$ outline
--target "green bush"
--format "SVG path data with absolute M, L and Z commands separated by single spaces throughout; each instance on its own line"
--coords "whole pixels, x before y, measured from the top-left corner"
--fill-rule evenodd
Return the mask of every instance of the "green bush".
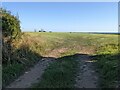
M 12 15 L 11 12 L 1 8 L 0 11 L 2 14 L 2 19 L 1 17 L 2 21 L 2 33 L 4 37 L 11 37 L 12 39 L 17 37 L 20 36 L 21 29 L 20 28 L 20 22 L 17 16 Z
M 0 8 L 0 10 L 2 18 L 0 18 L 0 19 L 2 22 L 1 26 L 2 24 L 2 50 L 3 48 L 2 53 L 3 57 L 2 55 L 2 60 L 3 64 L 7 64 L 9 62 L 10 64 L 11 60 L 11 56 L 13 51 L 12 42 L 14 39 L 20 38 L 21 31 L 20 26 L 20 22 L 17 16 L 12 15 L 11 12 L 6 10 L 2 8 Z

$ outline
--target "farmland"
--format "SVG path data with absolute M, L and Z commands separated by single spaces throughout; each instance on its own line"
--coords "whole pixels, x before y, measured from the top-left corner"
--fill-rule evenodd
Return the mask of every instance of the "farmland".
M 103 88 L 101 89 L 108 88 L 120 88 L 120 60 L 119 62 L 120 54 L 120 44 L 119 37 L 120 39 L 120 34 L 117 29 L 119 29 L 118 26 L 118 11 L 119 6 L 117 2 L 85 2 L 87 3 L 79 2 L 34 2 L 13 2 L 11 3 L 7 2 L 3 2 L 0 9 L 1 15 L 0 22 L 1 30 L 1 39 L 0 43 L 1 57 L 2 61 L 1 70 L 0 74 L 2 74 L 0 78 L 2 82 L 1 83 L 3 89 L 16 88 L 29 88 L 33 89 L 40 88 Z
M 97 82 L 98 83 L 98 87 L 117 87 L 118 85 L 118 58 L 119 54 L 118 47 L 118 35 L 116 34 L 96 34 L 82 33 L 56 32 L 26 32 L 22 33 L 21 38 L 17 40 L 14 40 L 12 44 L 13 48 L 13 63 L 10 65 L 3 65 L 3 85 L 4 87 L 8 85 L 16 79 L 31 67 L 32 67 L 44 58 L 48 58 L 51 57 L 55 59 L 55 62 L 49 64 L 49 65 L 45 70 L 41 77 L 43 78 L 38 81 L 38 83 L 32 85 L 31 87 L 38 88 L 44 88 L 48 87 L 53 88 L 74 87 L 75 82 L 76 84 L 75 78 L 77 74 L 77 72 L 81 72 L 78 70 L 78 66 L 82 65 L 81 61 L 75 59 L 79 59 L 84 54 L 89 56 L 92 61 L 94 61 L 94 68 L 95 70 L 98 74 L 98 78 L 99 78 Z

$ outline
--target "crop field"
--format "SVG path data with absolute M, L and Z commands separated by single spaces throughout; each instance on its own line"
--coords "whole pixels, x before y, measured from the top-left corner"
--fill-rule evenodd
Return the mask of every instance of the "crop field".
M 120 35 L 114 34 L 97 34 L 81 33 L 65 32 L 67 33 L 57 32 L 26 32 L 22 33 L 21 38 L 17 40 L 14 40 L 12 44 L 13 48 L 13 53 L 12 60 L 13 58 L 12 64 L 8 65 L 3 65 L 3 87 L 7 86 L 9 84 L 19 77 L 21 75 L 27 70 L 31 67 L 32 67 L 38 62 L 42 60 L 42 58 L 47 58 L 51 57 L 55 59 L 55 62 L 52 63 L 47 67 L 42 75 L 42 79 L 40 79 L 38 83 L 33 84 L 31 87 L 36 88 L 44 88 L 48 87 L 53 88 L 74 87 L 75 79 L 76 75 L 79 70 L 78 71 L 78 66 L 81 65 L 81 62 L 75 59 L 79 59 L 79 54 L 84 55 L 89 55 L 91 59 L 95 62 L 95 69 L 98 74 L 98 79 L 99 77 L 98 83 L 98 87 L 110 87 L 108 88 L 114 87 L 114 88 L 118 86 L 119 85 L 118 78 L 118 67 L 119 69 L 118 62 L 118 58 L 120 54 L 119 50 L 118 49 L 118 36 Z M 80 64 L 77 63 L 80 62 Z

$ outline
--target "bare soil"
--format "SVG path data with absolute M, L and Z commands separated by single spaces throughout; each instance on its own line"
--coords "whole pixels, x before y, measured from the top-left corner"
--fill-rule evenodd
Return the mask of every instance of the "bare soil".
M 55 61 L 55 59 L 53 58 L 44 58 L 41 60 L 33 67 L 28 71 L 26 72 L 16 80 L 6 87 L 7 88 L 27 88 L 31 87 L 32 84 L 39 82 L 39 80 L 40 80 L 43 73 L 48 66 L 51 62 Z
M 76 77 L 76 82 L 75 87 L 78 88 L 94 88 L 98 87 L 97 82 L 98 84 L 98 79 L 96 71 L 95 73 L 94 62 L 89 58 L 91 57 L 87 54 L 79 54 L 79 58 L 77 59 L 79 63 L 78 69 L 78 73 Z

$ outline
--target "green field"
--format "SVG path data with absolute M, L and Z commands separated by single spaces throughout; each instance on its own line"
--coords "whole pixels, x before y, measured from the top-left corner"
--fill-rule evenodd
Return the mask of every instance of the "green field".
M 47 32 L 38 32 L 34 33 L 32 32 L 27 33 L 22 33 L 22 38 L 13 42 L 14 49 L 13 50 L 14 58 L 13 62 L 15 62 L 11 65 L 3 65 L 3 86 L 5 86 L 15 79 L 31 66 L 32 66 L 40 60 L 42 60 L 39 58 L 45 57 L 49 57 L 49 53 L 51 53 L 59 60 L 61 60 L 61 63 L 57 62 L 50 64 L 50 65 L 46 71 L 44 72 L 42 81 L 35 85 L 32 86 L 35 87 L 47 87 L 45 86 L 52 87 L 73 87 L 74 79 L 75 75 L 74 75 L 77 71 L 77 62 L 73 59 L 77 58 L 74 55 L 78 53 L 91 55 L 90 56 L 96 61 L 96 67 L 98 70 L 100 80 L 99 81 L 99 86 L 102 87 L 114 87 L 118 84 L 117 80 L 118 74 L 118 56 L 120 55 L 118 51 L 118 35 L 112 34 L 98 34 L 78 33 L 69 33 L 51 32 L 53 33 Z M 56 75 L 56 76 L 55 80 L 50 80 L 55 77 L 53 76 Z M 67 81 L 63 83 L 62 83 L 61 79 Z M 60 68 L 59 67 L 63 68 L 63 72 Z M 62 75 L 62 77 L 60 73 L 64 73 Z M 50 74 L 52 78 L 49 77 Z M 70 56 L 71 57 L 66 57 L 66 56 Z M 72 78 L 71 79 L 71 80 L 68 79 Z M 62 60 L 60 59 L 63 58 Z
M 81 46 L 87 48 L 88 46 L 89 50 L 91 47 L 93 51 L 94 50 L 100 47 L 101 46 L 103 46 L 107 44 L 116 44 L 114 45 L 118 44 L 118 37 L 117 35 L 113 35 L 107 34 L 109 35 L 101 34 L 94 34 L 78 33 L 25 33 L 25 36 L 24 34 L 23 41 L 24 39 L 25 43 L 28 43 L 32 45 L 30 46 L 32 49 L 33 50 L 37 49 L 38 51 L 39 52 L 40 52 L 42 56 L 48 52 L 55 49 L 60 48 L 69 48 L 67 49 L 72 50 L 74 47 L 74 51 L 79 51 L 79 50 Z M 27 42 L 25 41 L 26 39 L 27 41 Z

